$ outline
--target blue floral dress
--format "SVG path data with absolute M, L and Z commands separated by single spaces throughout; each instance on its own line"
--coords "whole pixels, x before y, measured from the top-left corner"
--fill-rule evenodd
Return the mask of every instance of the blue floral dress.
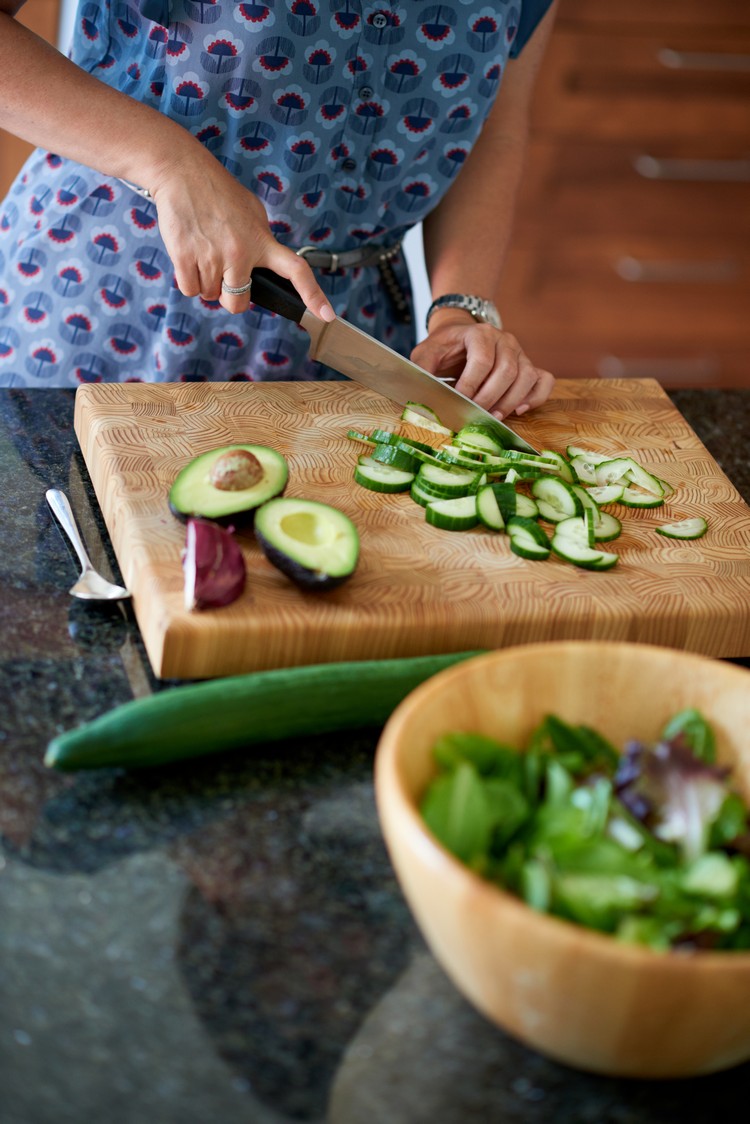
M 274 234 L 284 245 L 341 251 L 372 243 L 391 245 L 434 208 L 461 170 L 495 98 L 508 57 L 517 55 L 551 0 L 453 0 L 447 3 L 397 0 L 80 0 L 70 57 L 107 84 L 170 116 L 196 135 L 226 168 L 264 201 Z M 216 302 L 182 296 L 160 237 L 155 206 L 121 182 L 46 151 L 34 152 L 0 207 L 0 386 L 59 387 L 94 381 L 242 380 L 331 378 L 333 373 L 306 358 L 308 338 L 301 328 L 251 306 L 245 314 L 231 316 Z M 405 354 L 414 346 L 413 325 L 396 316 L 376 266 L 318 274 L 336 312 Z M 399 255 L 392 263 L 402 287 L 409 289 L 407 266 Z

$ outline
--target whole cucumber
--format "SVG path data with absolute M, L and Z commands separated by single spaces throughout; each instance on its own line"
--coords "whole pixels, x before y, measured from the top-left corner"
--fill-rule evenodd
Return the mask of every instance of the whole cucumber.
M 444 668 L 481 652 L 473 651 L 441 655 L 326 664 L 270 670 L 219 679 L 169 689 L 125 704 L 77 728 L 59 735 L 49 742 L 44 760 L 47 766 L 66 771 L 110 767 L 148 767 L 290 737 L 383 725 L 400 701 L 415 687 Z

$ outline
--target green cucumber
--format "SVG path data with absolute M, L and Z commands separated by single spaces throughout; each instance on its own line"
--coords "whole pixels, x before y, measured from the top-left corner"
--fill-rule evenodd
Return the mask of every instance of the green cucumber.
M 506 522 L 506 529 L 510 539 L 511 551 L 523 558 L 534 560 L 543 560 L 549 557 L 551 547 L 549 538 L 544 531 L 533 519 L 520 516 L 513 516 Z
M 481 475 L 481 471 L 477 469 L 466 470 L 451 467 L 446 464 L 442 466 L 424 463 L 419 468 L 417 478 L 427 489 L 431 488 L 435 494 L 447 498 L 451 498 L 469 494 L 475 487 Z
M 476 496 L 476 510 L 480 522 L 490 530 L 501 531 L 505 530 L 505 523 L 495 490 L 492 485 L 484 484 L 478 490 Z
M 432 525 L 448 531 L 461 531 L 470 529 L 478 523 L 476 495 L 458 497 L 432 501 L 426 505 L 425 512 L 426 521 Z
M 655 527 L 656 533 L 668 538 L 684 540 L 693 540 L 701 537 L 707 532 L 708 524 L 705 518 L 698 516 Z
M 382 443 L 377 443 L 370 454 L 373 460 L 407 472 L 416 473 L 421 463 L 414 454 L 406 451 L 401 445 Z
M 553 552 L 561 558 L 580 568 L 592 570 L 607 570 L 617 564 L 619 558 L 617 554 L 596 550 L 579 541 L 574 537 L 560 534 L 556 532 L 552 539 L 551 547 Z
M 401 415 L 401 420 L 406 423 L 432 431 L 453 437 L 453 431 L 442 425 L 434 410 L 422 403 L 408 402 Z
M 460 660 L 481 654 L 477 650 L 449 654 L 356 662 L 332 663 L 264 671 L 172 688 L 124 704 L 90 722 L 53 738 L 46 749 L 45 765 L 66 771 L 111 767 L 149 767 L 290 738 L 383 725 L 397 705 L 420 683 Z
M 654 494 L 650 492 L 643 492 L 633 487 L 625 487 L 619 502 L 627 507 L 636 508 L 654 508 L 663 505 L 664 500 L 663 496 Z
M 557 522 L 583 513 L 583 504 L 571 485 L 559 477 L 546 474 L 536 479 L 532 485 L 531 492 L 538 506 L 540 517 L 550 522 Z
M 368 457 L 360 457 L 354 472 L 354 479 L 357 484 L 372 491 L 383 493 L 397 493 L 409 490 L 415 478 L 415 474 L 409 471 L 398 469 L 390 465 L 385 465 L 375 461 Z

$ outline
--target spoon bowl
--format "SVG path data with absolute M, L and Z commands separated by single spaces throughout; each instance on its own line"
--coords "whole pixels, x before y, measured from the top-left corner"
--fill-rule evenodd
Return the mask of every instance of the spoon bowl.
M 46 498 L 49 505 L 72 545 L 82 567 L 80 576 L 69 591 L 70 595 L 84 600 L 105 601 L 117 600 L 131 597 L 130 592 L 124 587 L 111 582 L 102 576 L 94 567 L 88 555 L 67 497 L 59 489 L 47 489 Z

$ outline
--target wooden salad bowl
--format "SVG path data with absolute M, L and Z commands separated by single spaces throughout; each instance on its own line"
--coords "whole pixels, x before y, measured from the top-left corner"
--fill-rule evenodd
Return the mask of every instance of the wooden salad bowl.
M 512 746 L 521 746 L 547 713 L 595 728 L 619 748 L 632 737 L 653 744 L 666 721 L 683 708 L 697 707 L 715 728 L 718 762 L 732 766 L 732 780 L 747 801 L 750 796 L 750 671 L 701 656 L 648 645 L 614 642 L 574 641 L 535 644 L 497 651 L 458 664 L 420 685 L 395 709 L 380 738 L 375 762 L 375 788 L 381 827 L 400 885 L 433 954 L 461 992 L 489 1019 L 521 1041 L 556 1060 L 592 1072 L 641 1078 L 671 1078 L 719 1071 L 750 1058 L 750 952 L 660 952 L 618 942 L 614 938 L 538 912 L 472 872 L 443 848 L 423 823 L 417 805 L 435 771 L 431 751 L 439 735 L 459 730 L 483 733 Z

